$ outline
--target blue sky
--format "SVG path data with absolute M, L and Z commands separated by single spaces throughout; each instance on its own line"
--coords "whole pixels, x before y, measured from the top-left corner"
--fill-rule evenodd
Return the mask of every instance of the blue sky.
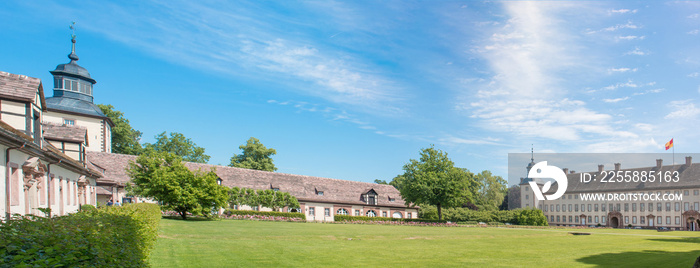
M 532 143 L 538 153 L 617 153 L 664 152 L 663 145 L 673 136 L 678 154 L 696 152 L 700 142 L 700 2 L 566 1 L 545 2 L 505 1 L 304 1 L 171 1 L 1 1 L 0 6 L 1 37 L 0 70 L 42 78 L 48 96 L 52 95 L 49 70 L 66 61 L 70 48 L 70 22 L 76 20 L 79 62 L 98 82 L 94 88 L 95 102 L 111 104 L 125 113 L 134 128 L 144 132 L 144 142 L 152 142 L 155 135 L 163 131 L 181 132 L 207 150 L 213 164 L 228 164 L 231 157 L 251 135 L 276 150 L 275 163 L 281 172 L 361 181 L 388 180 L 401 173 L 402 166 L 430 143 L 447 152 L 456 165 L 477 172 L 488 169 L 501 176 L 507 176 L 508 154 L 529 152 Z

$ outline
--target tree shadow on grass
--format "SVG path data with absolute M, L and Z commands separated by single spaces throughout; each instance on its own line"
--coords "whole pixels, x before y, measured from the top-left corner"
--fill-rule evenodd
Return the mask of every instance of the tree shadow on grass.
M 655 250 L 644 250 L 646 251 L 634 252 L 606 253 L 584 257 L 576 260 L 581 263 L 595 265 L 601 267 L 692 267 L 694 263 L 700 254 L 700 250 L 697 250 L 685 252 L 675 252 Z M 698 247 L 691 247 L 689 245 L 689 249 L 694 249 Z

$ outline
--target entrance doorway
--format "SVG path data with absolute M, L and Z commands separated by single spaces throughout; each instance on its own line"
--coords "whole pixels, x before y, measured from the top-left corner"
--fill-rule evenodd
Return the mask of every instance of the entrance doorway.
M 612 217 L 610 220 L 610 224 L 612 228 L 619 228 L 619 219 L 616 217 Z

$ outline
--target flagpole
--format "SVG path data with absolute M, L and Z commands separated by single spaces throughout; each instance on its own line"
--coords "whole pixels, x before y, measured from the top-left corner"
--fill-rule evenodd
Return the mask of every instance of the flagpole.
M 675 165 L 675 143 L 672 148 L 673 148 L 672 154 L 673 158 L 673 165 Z M 672 139 L 673 141 L 673 138 Z

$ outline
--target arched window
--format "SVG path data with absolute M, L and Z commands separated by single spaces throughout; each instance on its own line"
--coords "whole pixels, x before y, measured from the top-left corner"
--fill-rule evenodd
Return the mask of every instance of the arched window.
M 403 218 L 403 216 L 401 212 L 395 212 L 392 214 L 392 218 Z
M 368 212 L 367 210 L 366 216 L 369 217 L 376 217 L 377 215 L 375 211 L 371 210 L 369 210 Z
M 341 208 L 337 210 L 336 214 L 339 215 L 348 215 L 349 213 L 346 209 L 342 208 Z

